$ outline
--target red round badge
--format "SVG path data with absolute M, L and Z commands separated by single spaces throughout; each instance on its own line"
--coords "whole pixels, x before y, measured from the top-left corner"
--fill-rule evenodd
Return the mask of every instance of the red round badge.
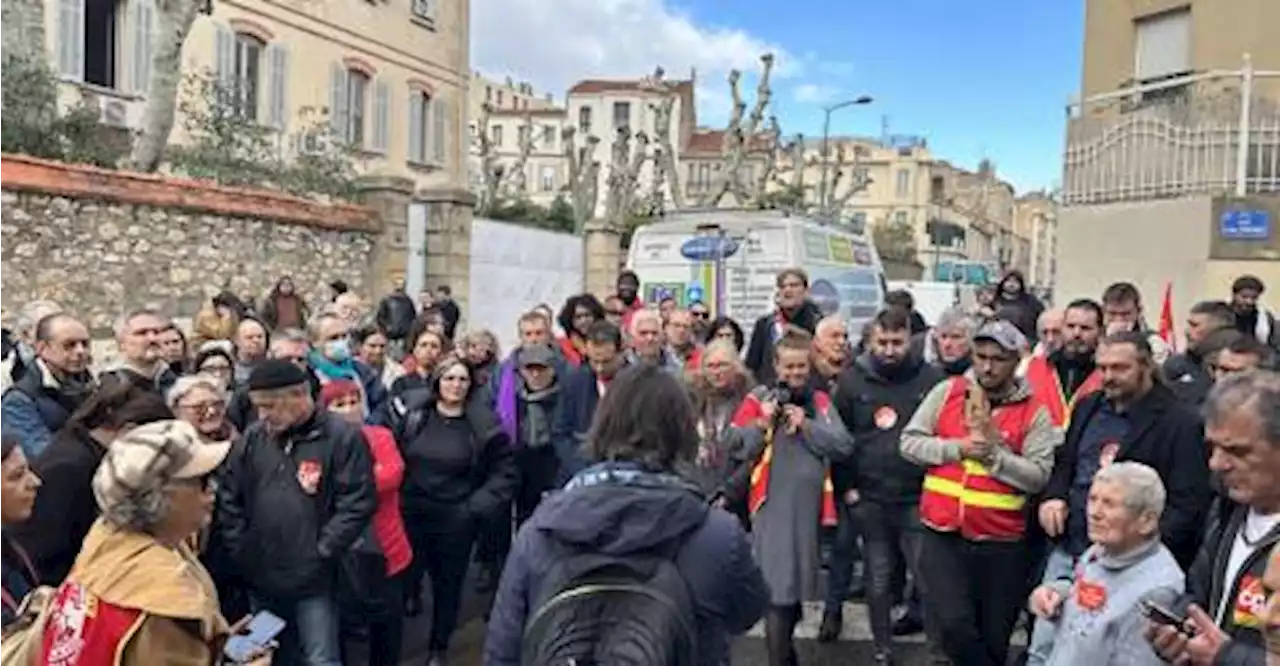
M 888 430 L 893 428 L 898 422 L 898 414 L 891 406 L 882 406 L 875 411 L 873 417 L 876 427 L 882 430 Z

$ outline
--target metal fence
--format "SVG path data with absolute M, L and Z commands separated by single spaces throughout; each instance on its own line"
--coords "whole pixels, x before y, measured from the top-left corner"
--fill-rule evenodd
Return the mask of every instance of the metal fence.
M 1097 95 L 1069 105 L 1061 202 L 1068 205 L 1169 198 L 1191 194 L 1280 192 L 1280 71 L 1255 70 L 1246 54 L 1242 69 L 1187 75 Z

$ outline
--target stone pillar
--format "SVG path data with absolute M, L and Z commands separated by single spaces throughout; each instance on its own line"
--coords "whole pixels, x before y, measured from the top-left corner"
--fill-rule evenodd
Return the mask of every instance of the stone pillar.
M 584 230 L 584 258 L 585 290 L 602 300 L 614 293 L 617 279 L 622 262 L 621 233 L 601 221 L 592 221 L 587 223 Z
M 382 222 L 382 230 L 375 243 L 367 272 L 362 295 L 370 305 L 376 306 L 377 300 L 389 290 L 390 281 L 405 277 L 408 245 L 407 232 L 408 206 L 415 186 L 411 179 L 395 176 L 363 176 L 357 183 L 360 203 L 376 211 Z
M 442 285 L 448 285 L 462 313 L 462 321 L 458 331 L 464 331 L 469 308 L 472 215 L 475 203 L 474 196 L 468 191 L 451 188 L 419 189 L 414 197 L 417 202 L 427 204 L 426 240 L 427 258 L 426 283 L 428 288 L 434 289 Z

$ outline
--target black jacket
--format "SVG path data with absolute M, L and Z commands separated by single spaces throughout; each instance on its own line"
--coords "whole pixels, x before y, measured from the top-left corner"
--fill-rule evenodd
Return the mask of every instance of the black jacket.
M 862 498 L 883 503 L 913 504 L 918 501 L 926 469 L 904 459 L 900 453 L 901 432 L 927 394 L 944 376 L 941 371 L 917 358 L 911 358 L 896 377 L 886 378 L 873 369 L 869 355 L 862 355 L 841 375 L 834 397 L 835 405 L 855 444 L 854 454 L 846 461 L 832 464 L 832 481 L 838 496 L 851 488 L 856 489 Z
M 1199 357 L 1188 351 L 1174 355 L 1167 359 L 1163 366 L 1163 371 L 1171 389 L 1184 404 L 1198 408 L 1203 405 L 1213 384 L 1212 378 Z
M 18 542 L 31 558 L 43 584 L 57 586 L 65 579 L 77 558 L 83 539 L 100 513 L 91 488 L 92 479 L 106 452 L 105 448 L 94 440 L 81 428 L 64 428 L 55 437 L 52 444 L 31 464 L 33 470 L 42 480 L 30 518 L 21 524 L 12 527 Z
M 257 412 L 250 399 L 248 386 L 246 382 L 234 388 L 228 404 L 227 413 L 228 420 L 234 426 L 238 432 L 245 433 L 257 420 Z M 314 400 L 318 401 L 322 384 L 314 372 L 307 373 L 311 394 Z
M 1179 611 L 1185 614 L 1185 606 L 1194 602 L 1213 618 L 1223 594 L 1229 594 L 1229 608 L 1220 627 L 1231 639 L 1220 650 L 1214 662 L 1219 666 L 1265 666 L 1267 659 L 1262 624 L 1266 617 L 1259 617 L 1258 626 L 1250 627 L 1237 624 L 1233 610 L 1242 594 L 1241 585 L 1246 576 L 1253 579 L 1252 589 L 1242 592 L 1251 596 L 1265 594 L 1261 582 L 1273 546 L 1280 541 L 1280 528 L 1273 529 L 1258 545 L 1255 551 L 1245 562 L 1236 580 L 1225 580 L 1225 571 L 1233 543 L 1247 515 L 1247 507 L 1232 504 L 1221 512 L 1212 512 L 1203 543 L 1186 575 L 1186 594 L 1181 601 Z
M 318 410 L 307 421 L 275 437 L 257 423 L 234 444 L 218 492 L 218 524 L 227 550 L 253 588 L 271 599 L 295 599 L 324 590 L 332 581 L 335 561 L 365 530 L 376 507 L 372 458 L 360 429 Z M 304 490 L 304 481 L 315 483 L 311 494 Z
M 761 385 L 772 386 L 777 380 L 774 369 L 774 355 L 773 348 L 775 340 L 774 328 L 777 318 L 776 310 L 757 319 L 753 327 L 744 363 Z M 823 313 L 813 301 L 806 301 L 788 319 L 788 323 L 803 329 L 814 334 L 818 322 L 823 318 Z
M 396 340 L 403 339 L 408 335 L 417 314 L 415 305 L 412 299 L 402 292 L 394 292 L 383 298 L 379 304 L 376 316 L 376 321 L 378 325 L 386 334 L 389 339 Z
M 1208 449 L 1204 443 L 1203 423 L 1195 411 L 1180 403 L 1170 389 L 1161 384 L 1157 384 L 1131 407 L 1129 431 L 1119 445 L 1114 461 L 1135 461 L 1148 465 L 1158 473 L 1167 490 L 1167 503 L 1160 521 L 1162 541 L 1185 568 L 1195 555 L 1211 498 L 1209 483 Z M 1052 473 L 1044 494 L 1044 499 L 1068 500 L 1079 455 L 1080 441 L 1087 425 L 1106 399 L 1102 391 L 1080 399 L 1073 411 L 1064 442 L 1057 450 Z

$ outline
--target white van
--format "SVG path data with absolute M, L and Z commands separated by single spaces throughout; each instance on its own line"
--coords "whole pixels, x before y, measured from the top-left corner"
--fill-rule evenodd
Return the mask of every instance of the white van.
M 748 332 L 756 319 L 773 311 L 776 292 L 776 273 L 787 267 L 803 268 L 810 278 L 812 299 L 828 314 L 839 312 L 848 322 L 851 339 L 856 339 L 865 324 L 883 307 L 886 283 L 878 254 L 870 237 L 776 210 L 709 210 L 675 213 L 637 230 L 632 240 L 626 265 L 640 277 L 641 297 L 651 305 L 671 296 L 683 307 L 699 301 L 707 304 L 714 314 L 724 314 L 736 320 Z

